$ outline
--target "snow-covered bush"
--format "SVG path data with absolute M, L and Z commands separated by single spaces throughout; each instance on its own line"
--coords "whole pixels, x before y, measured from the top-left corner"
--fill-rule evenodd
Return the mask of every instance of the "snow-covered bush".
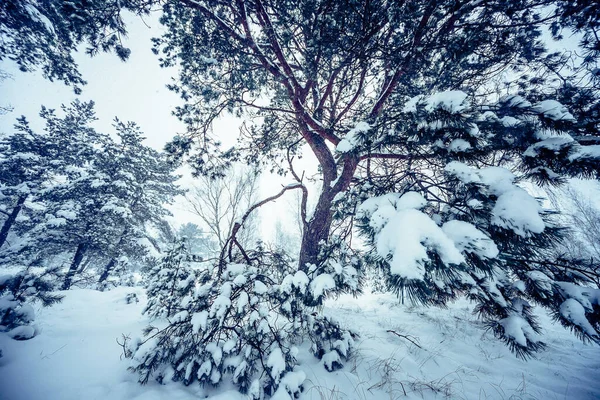
M 136 293 L 128 293 L 125 298 L 125 302 L 128 304 L 138 303 L 139 301 L 139 299 Z
M 153 319 L 160 318 L 169 318 L 186 308 L 187 296 L 193 288 L 196 283 L 197 271 L 193 269 L 190 264 L 190 255 L 188 251 L 186 240 L 179 240 L 167 252 L 161 259 L 157 260 L 156 264 L 146 272 L 147 278 L 147 286 L 148 302 L 143 312 Z
M 349 356 L 354 345 L 354 334 L 339 327 L 335 322 L 316 313 L 314 308 L 305 305 L 305 299 L 309 298 L 313 301 L 335 287 L 335 277 L 324 273 L 311 277 L 301 271 L 291 272 L 290 265 L 280 281 L 270 270 L 272 260 L 253 254 L 254 263 L 231 263 L 197 269 L 195 274 L 176 282 L 168 281 L 175 278 L 175 274 L 162 274 L 166 287 L 171 287 L 171 297 L 158 301 L 151 299 L 153 305 L 149 310 L 154 317 L 164 316 L 168 322 L 165 328 L 162 323 L 147 328 L 144 339 L 132 342 L 130 347 L 134 365 L 132 369 L 138 372 L 142 384 L 152 378 L 162 381 L 170 379 L 188 384 L 197 381 L 204 385 L 217 385 L 228 379 L 243 392 L 255 399 L 261 399 L 278 391 L 294 396 L 301 391 L 305 373 L 295 368 L 298 346 L 306 339 L 311 340 L 313 353 L 322 360 L 326 369 L 333 370 L 342 366 L 342 361 Z M 340 266 L 338 270 L 338 275 L 343 274 L 344 268 Z M 281 268 L 281 258 L 274 263 Z
M 35 329 L 31 325 L 35 318 L 35 314 L 32 304 L 38 301 L 44 306 L 49 306 L 60 301 L 63 296 L 52 293 L 56 285 L 57 269 L 48 269 L 44 271 L 35 271 L 31 268 L 27 268 L 15 274 L 0 276 L 0 331 L 17 340 L 26 340 L 35 336 Z

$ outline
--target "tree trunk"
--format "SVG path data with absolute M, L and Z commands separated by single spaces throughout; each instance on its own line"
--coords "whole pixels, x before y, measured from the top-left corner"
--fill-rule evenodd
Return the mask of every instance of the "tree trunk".
M 28 196 L 19 197 L 15 206 L 12 211 L 4 222 L 3 226 L 0 230 L 0 249 L 6 241 L 9 232 L 17 217 L 20 212 L 25 201 Z
M 349 154 L 345 156 L 342 171 L 335 181 L 324 179 L 323 186 L 320 196 L 313 215 L 306 228 L 303 234 L 299 260 L 299 270 L 307 272 L 309 264 L 319 265 L 320 241 L 327 242 L 329 237 L 333 216 L 332 203 L 336 195 L 347 190 L 358 164 L 359 160 L 357 156 Z M 326 167 L 322 165 L 325 177 Z M 328 175 L 333 175 L 329 170 Z
M 109 276 L 116 264 L 116 260 L 115 258 L 111 258 L 111 259 L 105 267 L 97 283 L 101 283 L 105 281 Z
M 80 265 L 84 257 L 85 252 L 88 246 L 84 243 L 80 243 L 77 248 L 70 267 L 65 278 L 62 288 L 62 290 L 66 290 L 70 289 L 72 283 L 72 279 L 77 272 Z
M 332 222 L 332 199 L 331 190 L 326 190 L 322 192 L 312 217 L 303 233 L 299 259 L 299 270 L 307 272 L 308 268 L 308 264 L 319 265 L 319 259 L 320 241 L 327 242 Z

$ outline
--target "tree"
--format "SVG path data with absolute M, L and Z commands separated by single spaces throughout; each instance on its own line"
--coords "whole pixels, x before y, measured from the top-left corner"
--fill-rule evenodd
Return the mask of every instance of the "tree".
M 104 175 L 105 183 L 96 182 L 110 198 L 109 203 L 116 205 L 120 201 L 124 203 L 128 213 L 124 223 L 120 224 L 121 232 L 113 240 L 111 248 L 103 254 L 109 258 L 99 277 L 99 283 L 105 281 L 116 266 L 120 257 L 125 256 L 133 261 L 143 259 L 147 253 L 147 248 L 139 242 L 148 236 L 147 227 L 160 225 L 163 219 L 171 214 L 164 206 L 173 203 L 174 197 L 184 193 L 174 182 L 180 177 L 174 174 L 175 165 L 169 164 L 163 154 L 143 144 L 144 137 L 135 123 L 124 123 L 115 119 L 115 126 L 120 143 L 112 143 L 104 149 L 98 168 Z
M 124 9 L 139 15 L 148 14 L 152 2 L 138 0 L 82 1 L 74 1 L 58 4 L 28 0 L 6 0 L 0 6 L 0 35 L 2 39 L 0 46 L 0 60 L 8 59 L 16 63 L 21 71 L 32 71 L 41 67 L 44 76 L 52 81 L 56 79 L 73 86 L 76 93 L 82 91 L 80 86 L 86 84 L 72 55 L 82 43 L 87 45 L 86 54 L 94 55 L 101 51 L 114 51 L 123 61 L 129 57 L 130 50 L 123 45 L 122 40 L 127 33 L 122 16 Z
M 41 189 L 43 183 L 50 174 L 48 160 L 44 158 L 45 137 L 38 137 L 30 130 L 25 120 L 21 119 L 16 126 L 16 132 L 11 135 L 4 135 L 0 140 L 0 146 L 3 156 L 0 162 L 0 200 L 2 204 L 3 223 L 0 232 L 0 249 L 6 242 L 10 231 L 22 210 L 28 197 L 32 196 L 32 191 Z
M 52 293 L 55 288 L 56 276 L 59 272 L 57 268 L 49 269 L 40 272 L 28 267 L 13 275 L 4 275 L 0 277 L 0 331 L 6 331 L 9 336 L 17 340 L 26 340 L 32 338 L 36 333 L 34 328 L 29 325 L 35 318 L 35 312 L 31 304 L 38 301 L 44 306 L 49 306 L 61 301 L 63 296 Z
M 393 253 L 376 251 L 380 231 L 365 221 L 363 232 L 373 239 L 374 250 L 388 270 L 392 287 L 409 285 L 416 299 L 441 304 L 462 291 L 449 285 L 437 290 L 434 283 L 440 276 L 450 280 L 457 278 L 450 264 L 482 268 L 479 300 L 483 317 L 508 323 L 513 312 L 504 307 L 491 311 L 495 284 L 486 281 L 506 273 L 508 281 L 527 272 L 550 269 L 544 250 L 558 239 L 561 230 L 552 228 L 551 215 L 538 210 L 537 202 L 513 183 L 529 179 L 541 184 L 558 184 L 561 176 L 598 176 L 596 146 L 583 146 L 570 136 L 595 134 L 574 123 L 575 117 L 549 96 L 565 86 L 550 79 L 553 70 L 563 63 L 563 54 L 546 54 L 540 30 L 551 24 L 566 28 L 574 28 L 563 21 L 562 7 L 551 11 L 534 2 L 445 2 L 383 4 L 379 2 L 293 2 L 239 1 L 229 5 L 211 1 L 186 1 L 165 6 L 162 21 L 170 30 L 158 44 L 165 64 L 181 62 L 180 84 L 172 86 L 189 104 L 178 109 L 178 115 L 189 124 L 189 134 L 175 138 L 169 150 L 177 157 L 193 151 L 191 163 L 206 173 L 233 159 L 268 160 L 279 166 L 287 162 L 290 174 L 302 185 L 302 179 L 294 172 L 292 157 L 303 142 L 313 151 L 323 176 L 320 197 L 303 233 L 298 269 L 305 272 L 315 265 L 315 277 L 327 262 L 327 243 L 331 243 L 332 223 L 347 225 L 355 218 L 374 215 L 354 211 L 366 198 L 396 192 L 389 201 L 400 201 L 401 195 L 416 191 L 426 200 L 413 207 L 415 218 L 434 218 L 441 224 L 461 221 L 480 232 L 470 239 L 487 237 L 499 246 L 495 262 L 463 258 L 470 245 L 446 259 L 435 256 L 436 246 L 428 246 L 421 261 L 423 274 L 405 275 L 393 269 Z M 206 156 L 214 151 L 209 129 L 211 120 L 226 110 L 255 120 L 244 132 L 240 146 L 221 153 L 222 164 L 209 162 Z M 537 226 L 523 226 L 510 215 L 499 215 L 511 195 L 528 203 Z M 519 84 L 514 92 L 501 98 L 491 85 L 509 70 Z M 537 347 L 534 341 L 516 341 L 506 329 L 494 324 L 494 330 L 522 355 Z M 487 181 L 487 173 L 504 182 L 502 189 Z M 589 338 L 599 338 L 594 328 L 578 332 Z M 588 307 L 585 315 L 597 323 L 594 310 Z M 563 302 L 541 302 L 556 310 Z M 482 206 L 476 210 L 465 202 L 476 200 Z M 552 294 L 566 301 L 569 296 L 563 291 Z M 576 279 L 559 274 L 559 281 Z M 521 295 L 511 290 L 507 298 Z M 568 80 L 571 89 L 583 93 Z M 526 250 L 536 257 L 523 257 Z M 532 318 L 526 317 L 529 325 L 535 326 Z M 593 90 L 587 94 L 598 99 Z
M 185 309 L 185 304 L 181 304 L 181 299 L 192 294 L 194 287 L 196 274 L 189 264 L 192 258 L 185 239 L 175 242 L 173 245 L 149 272 L 149 280 L 147 290 L 149 300 L 143 312 L 154 319 L 172 317 Z
M 43 107 L 39 115 L 47 122 L 43 133 L 35 133 L 24 116 L 17 119 L 14 134 L 4 135 L 1 145 L 5 155 L 0 164 L 2 171 L 0 181 L 2 185 L 2 200 L 6 202 L 4 206 L 5 218 L 0 235 L 0 245 L 5 243 L 9 232 L 26 205 L 26 201 L 36 202 L 51 189 L 57 177 L 79 170 L 94 153 L 93 144 L 101 142 L 101 137 L 87 126 L 95 120 L 92 102 L 88 103 L 75 102 L 71 107 L 63 107 L 64 118 L 58 118 L 53 111 Z M 35 221 L 29 221 L 25 225 L 34 225 Z
M 257 198 L 259 174 L 256 170 L 238 171 L 232 171 L 224 176 L 215 177 L 205 176 L 198 176 L 192 188 L 186 195 L 186 199 L 189 206 L 189 210 L 200 218 L 210 233 L 216 245 L 212 252 L 215 253 L 224 247 L 227 240 L 232 231 L 234 225 L 248 208 L 253 205 Z M 247 222 L 244 230 L 240 233 L 239 240 L 244 246 L 251 245 L 256 238 L 256 228 L 255 217 Z
M 539 32 L 543 20 L 553 17 L 540 14 L 544 11 L 526 2 L 518 6 L 497 2 L 454 4 L 450 2 L 433 2 L 427 5 L 406 4 L 387 8 L 377 2 L 361 3 L 304 2 L 298 5 L 278 2 L 238 2 L 234 5 L 195 1 L 166 6 L 163 21 L 171 31 L 162 41 L 165 63 L 172 63 L 179 56 L 183 65 L 180 85 L 173 87 L 191 104 L 178 110 L 178 115 L 190 124 L 189 136 L 176 138 L 171 149 L 173 153 L 190 150 L 195 135 L 203 138 L 192 161 L 198 168 L 206 170 L 215 166 L 204 161 L 212 143 L 207 133 L 211 122 L 220 110 L 231 110 L 251 118 L 257 116 L 255 128 L 248 129 L 242 151 L 223 152 L 224 160 L 244 156 L 248 161 L 264 158 L 280 162 L 286 152 L 294 152 L 300 142 L 308 144 L 317 158 L 323 174 L 322 192 L 303 239 L 299 268 L 318 263 L 319 243 L 328 239 L 332 221 L 332 202 L 336 195 L 347 190 L 355 174 L 384 159 L 407 163 L 411 160 L 399 142 L 394 157 L 374 135 L 382 136 L 398 123 L 406 96 L 468 86 L 471 93 L 483 92 L 493 77 L 505 69 L 529 70 L 557 60 L 544 54 Z M 368 141 L 360 151 L 332 151 L 330 146 L 347 145 L 344 136 L 361 120 L 370 127 Z M 191 44 L 188 38 L 202 36 L 210 39 Z M 226 83 L 218 78 L 225 75 L 234 77 Z M 193 21 L 188 27 L 179 23 L 183 20 Z M 265 93 L 269 93 L 269 103 L 264 106 Z M 490 54 L 485 59 L 477 54 Z
M 587 33 L 595 30 L 594 16 L 582 8 L 571 9 L 567 2 L 441 1 L 424 2 L 342 1 L 183 1 L 164 5 L 162 20 L 169 32 L 154 47 L 164 65 L 181 65 L 180 81 L 171 86 L 187 103 L 175 113 L 188 124 L 188 132 L 175 138 L 167 148 L 174 158 L 187 157 L 198 172 L 214 176 L 235 161 L 267 163 L 276 171 L 286 170 L 296 182 L 254 206 L 261 206 L 291 190 L 303 190 L 303 233 L 296 273 L 305 275 L 308 289 L 295 292 L 301 304 L 291 315 L 279 308 L 283 299 L 264 299 L 285 324 L 296 317 L 305 330 L 298 335 L 312 335 L 307 310 L 320 304 L 326 294 L 358 290 L 357 272 L 364 263 L 380 269 L 389 289 L 406 292 L 413 301 L 439 306 L 465 293 L 490 330 L 524 358 L 544 347 L 532 304 L 548 307 L 558 321 L 586 340 L 600 341 L 600 290 L 569 261 L 557 262 L 552 251 L 565 237 L 552 211 L 544 209 L 520 184 L 560 185 L 566 177 L 598 177 L 599 147 L 585 144 L 595 136 L 597 93 L 592 74 L 597 55 L 590 51 L 586 68 L 563 69 L 567 54 L 545 52 L 541 29 L 571 29 Z M 224 285 L 232 262 L 263 270 L 266 258 L 255 255 L 235 240 L 244 218 L 233 228 L 222 253 L 215 286 Z M 319 164 L 322 183 L 313 213 L 306 209 L 307 186 L 294 169 L 293 159 L 303 144 L 309 148 Z M 219 153 L 218 141 L 210 132 L 211 122 L 226 111 L 247 118 L 238 146 Z M 236 304 L 248 280 L 265 283 L 257 273 L 224 290 L 230 301 L 209 298 L 190 305 L 211 313 L 222 304 Z M 367 238 L 368 252 L 347 247 L 355 226 Z M 339 364 L 347 353 L 316 352 L 326 367 Z M 162 342 L 175 330 L 192 323 L 187 317 L 152 336 Z M 292 273 L 269 283 L 269 295 L 295 279 Z M 237 325 L 231 337 L 241 347 L 249 327 Z M 199 335 L 201 342 L 194 355 L 209 348 L 212 339 Z M 224 333 L 231 325 L 220 321 L 211 332 Z M 268 394 L 274 383 L 267 379 L 259 384 Z M 268 345 L 259 344 L 263 361 L 268 358 Z M 146 362 L 142 357 L 138 369 L 150 372 Z M 232 379 L 244 391 L 249 387 L 239 383 L 234 369 Z M 179 350 L 187 353 L 192 345 L 187 342 Z M 175 369 L 178 361 L 162 358 Z M 293 359 L 283 369 L 293 371 Z M 187 383 L 189 376 L 173 375 Z M 201 366 L 191 362 L 190 372 Z M 217 366 L 220 375 L 229 369 Z M 592 82 L 585 88 L 576 82 Z
M 92 103 L 75 102 L 69 107 L 63 107 L 64 117 L 57 116 L 54 110 L 42 108 L 41 116 L 46 122 L 44 134 L 34 134 L 24 117 L 20 119 L 14 135 L 8 137 L 7 147 L 12 155 L 3 165 L 7 171 L 6 196 L 13 195 L 16 203 L 5 222 L 2 234 L 12 226 L 25 199 L 30 195 L 37 206 L 32 207 L 18 227 L 21 235 L 29 237 L 28 251 L 35 257 L 46 258 L 66 253 L 73 253 L 62 289 L 68 289 L 87 257 L 104 263 L 99 275 L 99 283 L 105 282 L 119 262 L 125 262 L 127 257 L 141 262 L 148 251 L 140 242 L 148 236 L 147 228 L 162 223 L 162 219 L 170 214 L 164 205 L 173 202 L 174 196 L 182 193 L 174 183 L 178 178 L 173 172 L 175 165 L 168 163 L 162 154 L 142 144 L 144 138 L 135 124 L 114 121 L 119 143 L 113 141 L 109 136 L 98 133 L 90 125 L 95 119 Z
M 269 165 L 296 180 L 277 194 L 253 205 L 233 227 L 217 262 L 214 289 L 187 305 L 196 312 L 212 312 L 214 328 L 208 336 L 189 336 L 192 314 L 184 315 L 151 337 L 163 344 L 174 334 L 191 339 L 152 361 L 143 357 L 143 344 L 133 355 L 141 360 L 137 368 L 150 375 L 157 368 L 173 368 L 170 376 L 187 382 L 180 363 L 168 354 L 204 354 L 219 334 L 234 341 L 232 350 L 251 345 L 244 334 L 253 328 L 251 307 L 237 316 L 238 326 L 228 320 L 243 293 L 258 289 L 257 302 L 292 326 L 301 327 L 294 333 L 327 340 L 338 337 L 337 347 L 315 345 L 315 354 L 332 369 L 351 348 L 350 341 L 338 338 L 352 336 L 333 324 L 315 334 L 309 316 L 327 294 L 359 290 L 358 269 L 365 263 L 379 266 L 391 290 L 406 289 L 411 298 L 427 304 L 442 305 L 464 293 L 477 303 L 476 308 L 490 329 L 523 358 L 544 347 L 531 304 L 539 304 L 553 311 L 556 319 L 586 340 L 600 341 L 599 289 L 576 271 L 576 265 L 551 259 L 565 232 L 557 225 L 554 214 L 541 206 L 520 184 L 560 185 L 566 176 L 597 178 L 600 153 L 598 145 L 587 145 L 597 137 L 597 8 L 584 2 L 522 0 L 514 2 L 439 0 L 426 2 L 304 0 L 305 1 L 236 0 L 178 0 L 163 3 L 164 36 L 155 42 L 162 64 L 180 66 L 180 80 L 171 86 L 187 103 L 175 111 L 188 124 L 188 132 L 174 138 L 167 149 L 175 159 L 186 157 L 200 174 L 223 175 L 224 168 L 237 161 Z M 252 251 L 240 244 L 237 235 L 249 213 L 292 190 L 302 190 L 303 234 L 296 271 L 269 282 L 261 272 L 274 264 L 277 256 Z M 270 394 L 293 371 L 294 353 L 285 341 L 278 351 L 269 347 L 273 342 L 254 342 L 264 369 L 248 370 L 265 378 L 257 384 L 261 390 L 252 391 L 227 365 L 217 365 L 215 384 L 228 372 L 241 389 L 247 388 L 261 398 L 263 390 Z M 307 146 L 317 160 L 322 175 L 318 200 L 312 211 L 305 209 L 308 189 L 302 177 L 294 171 L 294 157 Z M 248 121 L 235 148 L 221 151 L 210 125 L 218 117 L 230 111 Z M 584 59 L 575 54 L 547 53 L 542 38 L 545 27 L 558 37 L 567 28 L 583 35 Z M 356 225 L 369 243 L 367 253 L 347 246 Z M 249 273 L 232 276 L 230 266 L 242 263 Z M 198 372 L 197 360 L 186 359 L 186 372 Z M 284 359 L 283 368 L 276 369 L 267 360 Z M 288 302 L 279 297 L 283 286 L 293 298 Z M 566 61 L 576 58 L 572 69 Z
M 187 223 L 180 226 L 177 236 L 186 240 L 187 245 L 191 254 L 197 255 L 203 257 L 209 257 L 215 246 L 211 241 L 209 235 L 202 231 L 200 227 L 193 223 Z

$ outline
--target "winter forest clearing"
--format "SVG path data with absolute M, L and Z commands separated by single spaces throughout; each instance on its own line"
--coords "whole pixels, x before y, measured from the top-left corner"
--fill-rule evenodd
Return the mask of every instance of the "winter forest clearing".
M 459 399 L 595 399 L 600 391 L 598 376 L 600 349 L 584 345 L 563 329 L 551 323 L 549 316 L 543 316 L 542 323 L 549 338 L 548 349 L 537 359 L 526 361 L 515 358 L 505 346 L 495 340 L 471 314 L 471 306 L 466 302 L 455 303 L 447 310 L 399 306 L 397 298 L 390 295 L 368 295 L 359 299 L 343 296 L 339 300 L 326 302 L 324 313 L 338 318 L 340 322 L 357 330 L 361 337 L 356 355 L 344 369 L 331 373 L 324 373 L 322 363 L 306 351 L 298 360 L 306 375 L 305 388 L 300 399 L 388 399 L 393 398 Z M 222 388 L 201 388 L 196 385 L 185 386 L 175 383 L 160 384 L 152 382 L 142 387 L 126 368 L 130 365 L 121 359 L 122 350 L 115 341 L 123 335 L 139 331 L 150 322 L 141 315 L 145 300 L 144 289 L 121 287 L 109 291 L 101 292 L 84 289 L 70 290 L 61 304 L 43 311 L 37 323 L 41 333 L 29 341 L 7 346 L 5 336 L 0 343 L 9 350 L 0 366 L 4 381 L 18 384 L 3 384 L 2 399 L 92 399 L 131 400 L 172 399 L 183 400 L 209 397 L 218 400 L 247 398 L 226 385 Z M 126 296 L 134 292 L 140 299 L 139 303 L 126 304 Z M 36 385 L 23 383 L 21 376 L 26 376 Z M 408 331 L 408 327 L 420 335 L 414 336 Z M 407 340 L 394 334 L 407 335 Z
M 600 5 L 585 1 L 434 0 L 430 1 L 342 0 L 102 0 L 51 2 L 32 0 L 8 0 L 0 3 L 0 89 L 0 173 L 0 399 L 402 399 L 598 399 L 600 390 Z

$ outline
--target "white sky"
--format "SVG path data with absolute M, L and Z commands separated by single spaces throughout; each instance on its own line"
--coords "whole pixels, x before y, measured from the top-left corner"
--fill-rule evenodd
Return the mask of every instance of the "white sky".
M 40 73 L 24 73 L 16 71 L 14 67 L 5 63 L 0 67 L 13 75 L 13 79 L 5 81 L 1 84 L 2 98 L 1 104 L 10 103 L 14 108 L 14 112 L 0 118 L 0 128 L 10 127 L 18 115 L 26 115 L 33 123 L 42 104 L 50 108 L 59 108 L 62 103 L 67 104 L 78 97 L 81 101 L 95 100 L 98 119 L 96 126 L 101 132 L 110 132 L 113 118 L 117 116 L 123 120 L 132 120 L 139 124 L 148 137 L 147 144 L 160 150 L 176 131 L 183 131 L 183 125 L 170 112 L 178 102 L 177 95 L 167 90 L 165 85 L 177 71 L 173 70 L 160 69 L 156 55 L 152 55 L 150 37 L 160 35 L 160 25 L 156 22 L 146 22 L 153 27 L 149 30 L 139 18 L 131 17 L 129 22 L 130 34 L 127 43 L 133 50 L 129 61 L 123 63 L 113 54 L 101 54 L 92 58 L 82 53 L 74 55 L 84 79 L 88 81 L 81 96 L 76 96 L 71 89 L 60 82 L 51 82 L 43 78 Z

